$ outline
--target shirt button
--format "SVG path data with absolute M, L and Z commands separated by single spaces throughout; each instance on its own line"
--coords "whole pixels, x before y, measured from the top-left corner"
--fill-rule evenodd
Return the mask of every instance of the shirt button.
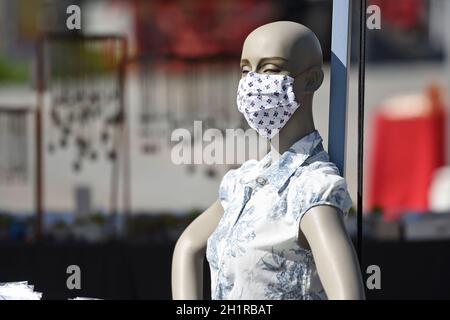
M 258 177 L 256 180 L 257 184 L 261 186 L 263 186 L 267 184 L 267 179 L 264 177 Z

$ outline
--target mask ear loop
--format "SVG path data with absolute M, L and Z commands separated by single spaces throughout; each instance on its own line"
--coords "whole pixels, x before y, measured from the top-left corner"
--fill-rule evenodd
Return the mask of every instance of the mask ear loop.
M 296 75 L 295 76 L 291 76 L 294 80 L 300 76 L 301 75 L 312 70 L 314 68 L 318 68 L 318 66 L 311 66 L 306 69 L 302 71 Z

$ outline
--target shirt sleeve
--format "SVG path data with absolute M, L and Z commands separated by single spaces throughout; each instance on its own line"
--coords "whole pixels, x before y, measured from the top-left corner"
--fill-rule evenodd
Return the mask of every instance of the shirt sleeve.
M 304 173 L 299 177 L 294 180 L 288 194 L 288 207 L 292 213 L 295 221 L 299 223 L 308 210 L 319 205 L 328 205 L 337 208 L 346 217 L 352 205 L 352 201 L 347 189 L 347 185 L 345 179 L 339 175 L 338 169 L 332 164 L 328 164 L 318 168 Z

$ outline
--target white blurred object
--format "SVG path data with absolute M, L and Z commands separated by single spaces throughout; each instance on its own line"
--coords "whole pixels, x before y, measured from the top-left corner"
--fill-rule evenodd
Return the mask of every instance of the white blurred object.
M 420 93 L 418 94 L 399 95 L 388 99 L 383 103 L 382 110 L 384 115 L 392 119 L 403 119 L 410 118 L 423 117 L 429 115 L 432 111 L 432 107 L 430 99 L 425 95 Z
M 40 300 L 42 297 L 42 293 L 34 291 L 34 285 L 29 285 L 27 281 L 23 281 L 21 282 L 0 283 L 0 300 Z
M 441 168 L 436 171 L 433 177 L 430 189 L 429 198 L 429 206 L 432 211 L 438 213 L 450 213 L 450 166 L 446 166 Z
M 77 297 L 72 299 L 67 299 L 70 300 L 101 300 L 103 299 L 95 298 L 81 297 Z

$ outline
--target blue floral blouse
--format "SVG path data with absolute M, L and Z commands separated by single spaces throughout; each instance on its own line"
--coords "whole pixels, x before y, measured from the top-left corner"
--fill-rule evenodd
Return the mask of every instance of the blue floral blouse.
M 338 208 L 345 216 L 352 204 L 344 178 L 340 177 L 338 168 L 329 161 L 328 154 L 324 151 L 320 134 L 316 130 L 298 141 L 276 161 L 272 161 L 270 152 L 261 161 L 251 160 L 246 162 L 239 168 L 226 173 L 219 187 L 219 198 L 225 211 L 216 229 L 208 239 L 207 248 L 207 257 L 211 271 L 211 287 L 212 299 L 327 299 L 326 295 L 319 278 L 311 251 L 303 248 L 298 244 L 299 225 L 301 219 L 310 208 L 319 205 L 328 205 Z

